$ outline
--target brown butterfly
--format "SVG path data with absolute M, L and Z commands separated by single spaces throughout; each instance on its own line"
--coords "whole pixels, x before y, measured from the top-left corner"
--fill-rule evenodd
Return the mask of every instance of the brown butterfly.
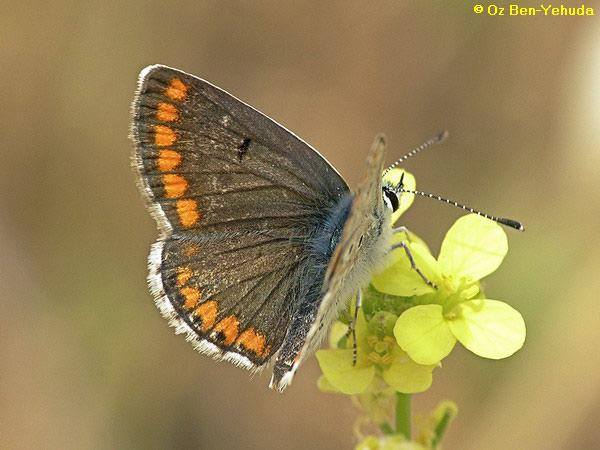
M 152 65 L 141 72 L 133 105 L 131 135 L 135 145 L 134 165 L 139 176 L 139 184 L 160 233 L 150 252 L 148 281 L 158 307 L 178 333 L 183 333 L 198 351 L 253 371 L 273 363 L 272 387 L 281 391 L 290 383 L 299 365 L 318 345 L 334 319 L 354 294 L 360 302 L 360 288 L 369 283 L 371 272 L 382 265 L 391 249 L 391 215 L 398 207 L 403 185 L 392 186 L 382 183 L 385 139 L 378 135 L 369 151 L 366 176 L 353 193 L 338 172 L 314 149 L 279 124 L 228 93 L 199 78 L 166 66 Z M 441 141 L 441 136 L 424 145 Z

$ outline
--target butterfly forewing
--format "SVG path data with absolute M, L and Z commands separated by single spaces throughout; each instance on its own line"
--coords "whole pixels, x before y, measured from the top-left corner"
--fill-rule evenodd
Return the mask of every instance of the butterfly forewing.
M 299 302 L 297 284 L 306 261 L 306 238 L 322 210 L 333 207 L 348 190 L 347 185 L 335 170 L 312 148 L 275 122 L 211 84 L 180 71 L 162 66 L 150 66 L 141 73 L 133 110 L 132 136 L 135 143 L 135 161 L 142 187 L 161 232 L 161 240 L 154 245 L 150 260 L 150 283 L 160 309 L 180 331 L 184 331 L 200 350 L 251 368 L 265 364 L 278 349 L 288 330 L 288 324 Z
M 171 227 L 185 229 L 201 227 L 223 232 L 234 231 L 255 230 L 258 225 L 263 228 L 277 228 L 283 226 L 282 219 L 301 217 L 316 206 L 340 196 L 347 188 L 343 180 L 319 154 L 270 119 L 221 90 L 200 79 L 178 71 L 159 66 L 147 70 L 140 84 L 140 92 L 136 102 L 133 134 L 138 144 L 138 163 L 142 166 L 146 185 L 154 201 L 159 203 Z

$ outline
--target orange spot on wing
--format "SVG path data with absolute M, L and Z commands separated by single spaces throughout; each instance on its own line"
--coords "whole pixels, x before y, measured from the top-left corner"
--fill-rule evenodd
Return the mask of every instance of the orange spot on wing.
M 189 243 L 186 243 L 183 249 L 183 254 L 188 258 L 198 253 L 199 249 L 198 245 Z
M 173 174 L 164 174 L 163 177 L 163 182 L 165 194 L 166 198 L 176 198 L 182 196 L 185 192 L 187 190 L 188 184 L 185 178 L 179 175 Z
M 202 332 L 206 332 L 212 328 L 215 322 L 217 313 L 217 305 L 216 301 L 212 300 L 203 303 L 197 308 L 195 309 L 194 314 L 200 318 L 202 322 L 201 327 Z
M 263 356 L 263 353 L 265 350 L 266 339 L 264 335 L 257 333 L 254 328 L 249 328 L 241 333 L 236 342 L 239 345 L 243 346 L 247 350 L 252 352 L 259 357 Z
M 174 105 L 167 103 L 162 102 L 158 104 L 158 109 L 156 115 L 157 119 L 161 121 L 170 122 L 177 120 L 178 114 L 177 108 Z
M 174 131 L 170 128 L 166 126 L 162 125 L 154 125 L 155 135 L 155 144 L 158 146 L 169 146 L 173 144 L 176 140 L 176 135 Z
M 187 283 L 193 274 L 192 270 L 188 267 L 181 267 L 177 268 L 177 285 L 181 287 Z
M 165 91 L 165 95 L 171 99 L 181 101 L 185 99 L 187 95 L 188 88 L 181 80 L 177 78 L 173 78 L 168 86 Z
M 196 200 L 190 199 L 183 199 L 177 201 L 176 206 L 180 222 L 184 227 L 190 227 L 197 223 L 200 217 L 200 215 L 197 209 L 197 204 Z
M 214 333 L 223 333 L 224 336 L 223 343 L 228 346 L 232 344 L 235 340 L 238 334 L 239 322 L 235 316 L 231 315 L 221 320 L 214 328 Z
M 161 149 L 159 153 L 157 165 L 158 165 L 158 169 L 162 172 L 168 172 L 174 170 L 180 163 L 182 158 L 181 154 L 173 150 L 167 149 Z
M 191 310 L 196 306 L 199 301 L 201 297 L 201 293 L 197 288 L 189 287 L 184 287 L 180 289 L 180 292 L 185 299 L 183 306 L 186 309 Z

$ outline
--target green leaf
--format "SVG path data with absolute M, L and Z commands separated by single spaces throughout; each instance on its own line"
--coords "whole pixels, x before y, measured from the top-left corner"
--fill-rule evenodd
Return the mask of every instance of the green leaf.
M 449 321 L 450 328 L 455 337 L 468 349 L 479 356 L 494 359 L 505 358 L 513 354 L 523 346 L 526 334 L 526 328 L 523 318 L 519 312 L 504 302 L 493 300 L 484 299 L 482 300 L 471 300 L 459 304 L 451 313 L 456 313 L 456 317 Z
M 389 265 L 381 272 L 374 275 L 371 281 L 373 285 L 378 291 L 397 296 L 403 296 L 405 297 L 435 292 L 421 277 L 411 266 L 408 256 L 403 248 L 399 248 L 391 252 Z M 430 253 L 426 246 L 418 241 L 407 243 L 415 262 L 416 266 L 421 270 L 430 281 L 434 282 L 438 277 L 437 261 Z M 405 236 L 401 233 L 397 233 L 393 239 L 393 243 L 400 242 Z
M 502 262 L 508 250 L 507 238 L 503 229 L 496 223 L 474 214 L 469 214 L 458 219 L 447 233 L 441 247 L 440 255 L 438 259 L 441 271 L 446 274 L 458 277 L 466 277 L 478 280 L 495 271 Z
M 400 168 L 395 168 L 386 174 L 383 180 L 390 183 L 391 185 L 396 186 L 399 184 L 402 173 L 404 173 L 404 177 L 403 181 L 405 189 L 412 190 L 416 190 L 416 182 L 415 178 L 411 173 L 407 172 Z M 413 203 L 415 195 L 413 194 L 402 193 L 399 198 L 399 207 L 392 215 L 391 223 L 394 224 L 399 218 Z
M 324 375 L 333 388 L 337 389 L 343 393 L 351 395 L 362 393 L 368 388 L 372 381 L 375 373 L 375 367 L 371 365 L 367 366 L 359 364 L 353 365 L 353 349 L 339 350 L 335 348 L 330 350 L 319 350 L 316 354 L 317 359 Z
M 427 365 L 436 364 L 449 354 L 456 343 L 456 339 L 452 333 L 443 315 L 442 305 L 430 304 L 416 306 L 405 311 L 398 319 L 394 328 L 394 334 L 398 343 L 403 350 L 407 352 L 411 359 L 420 364 Z
M 426 391 L 432 385 L 432 372 L 436 365 L 424 365 L 418 364 L 408 357 L 408 355 L 397 346 L 394 350 L 394 358 L 392 363 L 389 368 L 385 369 L 382 374 L 385 382 L 399 392 L 407 394 Z
M 368 335 L 377 337 L 378 339 L 382 339 L 386 336 L 391 336 L 393 333 L 393 329 L 398 316 L 392 313 L 385 311 L 377 311 L 370 320 L 367 325 L 367 331 Z
M 371 317 L 379 311 L 385 311 L 390 312 L 398 316 L 407 309 L 414 306 L 413 297 L 404 297 L 396 296 L 380 292 L 371 284 L 367 288 L 363 289 L 363 302 L 361 310 L 362 312 L 363 310 L 366 317 Z
M 433 411 L 431 411 L 429 415 L 421 419 L 421 423 L 419 437 L 419 442 L 426 444 L 427 448 L 433 450 L 439 448 L 442 439 L 449 425 L 457 415 L 458 409 L 455 403 L 449 400 L 444 400 L 437 405 Z
M 452 422 L 458 413 L 458 408 L 454 402 L 448 400 L 444 400 L 438 404 L 433 412 L 432 417 L 435 426 L 432 433 L 431 444 L 431 448 L 437 448 L 443 437 L 450 422 Z

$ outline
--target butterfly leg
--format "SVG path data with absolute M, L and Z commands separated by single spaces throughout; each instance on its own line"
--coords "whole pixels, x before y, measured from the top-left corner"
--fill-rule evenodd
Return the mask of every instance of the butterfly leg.
M 361 291 L 359 288 L 356 294 L 355 307 L 353 319 L 349 326 L 348 332 L 346 334 L 346 338 L 351 335 L 353 340 L 353 366 L 355 366 L 357 362 L 357 344 L 356 331 L 356 327 L 358 312 L 362 305 L 362 296 Z
M 404 249 L 407 256 L 411 265 L 411 268 L 417 272 L 424 282 L 433 288 L 437 290 L 437 286 L 429 280 L 416 264 L 413 256 L 405 240 L 401 242 L 392 245 L 390 251 L 400 248 Z
M 409 233 L 408 229 L 404 226 L 398 226 L 400 227 L 393 228 L 392 232 L 394 233 L 392 234 L 403 233 L 404 233 L 406 237 L 406 241 L 411 242 L 410 234 Z
M 394 234 L 397 233 L 406 233 L 408 239 L 408 231 L 407 227 L 403 226 L 398 226 L 400 227 L 396 227 L 392 230 Z

